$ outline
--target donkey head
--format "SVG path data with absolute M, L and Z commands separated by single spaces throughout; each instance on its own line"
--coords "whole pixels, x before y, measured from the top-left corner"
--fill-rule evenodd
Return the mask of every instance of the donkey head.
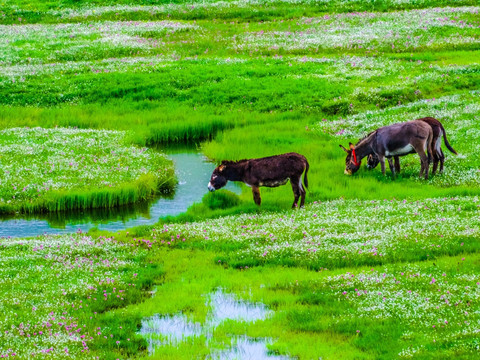
M 349 145 L 350 149 L 346 149 L 344 146 L 340 145 L 340 146 L 347 154 L 346 160 L 345 161 L 345 165 L 346 165 L 344 173 L 347 175 L 351 175 L 355 173 L 360 168 L 361 160 L 357 160 L 357 157 L 355 151 L 355 146 L 351 143 L 349 143 Z
M 223 187 L 227 184 L 226 174 L 225 173 L 226 166 L 223 162 L 221 165 L 214 169 L 209 184 L 208 182 L 208 187 L 209 191 L 214 191 L 219 189 Z
M 379 159 L 377 155 L 375 154 L 369 154 L 367 158 L 367 168 L 370 169 L 374 169 L 379 163 Z

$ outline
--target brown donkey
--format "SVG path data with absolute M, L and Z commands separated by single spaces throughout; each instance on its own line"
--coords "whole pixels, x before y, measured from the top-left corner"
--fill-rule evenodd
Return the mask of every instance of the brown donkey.
M 446 132 L 442 124 L 436 119 L 432 117 L 425 117 L 417 119 L 417 120 L 425 122 L 431 126 L 433 133 L 433 168 L 432 173 L 435 174 L 440 161 L 440 173 L 442 173 L 444 168 L 444 164 L 445 156 L 441 148 L 441 139 L 443 135 L 444 142 L 449 151 L 455 154 L 458 154 L 451 146 L 448 142 Z M 367 168 L 372 169 L 378 165 L 379 161 L 377 154 L 369 154 L 367 160 Z M 400 171 L 400 165 L 399 155 L 394 156 L 394 166 L 397 173 L 401 172 Z
M 302 175 L 304 172 L 304 184 L 307 189 L 308 185 L 307 173 L 309 169 L 309 165 L 307 160 L 303 155 L 296 153 L 288 153 L 284 154 L 262 158 L 236 161 L 223 161 L 213 172 L 207 188 L 211 191 L 215 191 L 225 186 L 228 180 L 235 181 L 241 181 L 252 188 L 253 196 L 254 200 L 257 205 L 261 205 L 261 200 L 259 187 L 263 186 L 268 187 L 277 187 L 285 184 L 290 180 L 294 196 L 293 208 L 297 207 L 298 200 L 301 196 L 300 208 L 304 206 L 306 193 L 301 180 Z
M 377 129 L 362 139 L 355 145 L 349 143 L 350 149 L 347 149 L 341 145 L 340 146 L 347 154 L 346 161 L 345 174 L 351 175 L 357 171 L 360 167 L 361 159 L 371 154 L 377 155 L 381 166 L 382 172 L 385 176 L 385 157 L 387 157 L 392 176 L 395 177 L 395 169 L 393 163 L 392 157 L 404 155 L 414 151 L 419 154 L 421 161 L 420 177 L 424 174 L 425 179 L 428 179 L 429 165 L 431 158 L 433 143 L 432 144 L 433 132 L 431 126 L 423 121 L 414 120 L 409 122 L 395 124 Z M 428 156 L 424 153 L 426 149 Z

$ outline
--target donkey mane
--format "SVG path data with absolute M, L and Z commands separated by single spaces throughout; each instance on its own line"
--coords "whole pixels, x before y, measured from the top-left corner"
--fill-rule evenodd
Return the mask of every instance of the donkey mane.
M 221 165 L 233 165 L 244 162 L 248 161 L 248 159 L 243 159 L 235 161 L 227 160 L 223 160 L 221 163 Z
M 357 146 L 361 143 L 366 140 L 371 136 L 375 134 L 378 131 L 376 130 L 375 130 L 371 132 L 366 135 L 360 139 L 359 140 L 356 145 Z
M 223 160 L 221 163 L 221 165 L 234 165 L 246 162 L 253 160 L 260 160 L 258 159 L 242 159 L 240 160 L 233 161 L 231 160 Z M 271 155 L 273 156 L 268 156 L 260 159 L 264 160 L 273 159 L 278 157 L 280 155 Z M 282 154 L 285 155 L 290 155 L 293 153 L 289 153 L 287 154 Z

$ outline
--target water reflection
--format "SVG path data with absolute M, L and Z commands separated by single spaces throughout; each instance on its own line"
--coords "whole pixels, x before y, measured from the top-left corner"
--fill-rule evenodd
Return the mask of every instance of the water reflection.
M 188 321 L 185 315 L 181 314 L 180 315 L 170 316 L 162 316 L 156 315 L 142 321 L 142 328 L 140 332 L 147 340 L 149 353 L 153 353 L 155 349 L 159 346 L 166 344 L 176 345 L 180 342 L 184 342 L 193 337 L 198 337 L 202 335 L 202 329 L 200 324 Z
M 239 300 L 232 294 L 226 294 L 220 288 L 219 290 L 209 295 L 207 304 L 210 308 L 209 316 L 207 322 L 210 327 L 215 327 L 225 320 L 230 320 L 250 322 L 266 319 L 272 312 L 262 303 L 253 304 L 245 301 Z
M 220 289 L 208 295 L 206 305 L 209 309 L 204 326 L 196 322 L 189 321 L 184 314 L 169 316 L 156 315 L 143 320 L 140 332 L 147 340 L 149 353 L 153 354 L 158 347 L 164 345 L 177 345 L 181 342 L 192 341 L 204 336 L 208 344 L 212 342 L 215 328 L 226 320 L 249 322 L 267 319 L 273 312 L 262 303 L 253 303 L 237 299 L 233 294 L 226 294 Z M 289 357 L 273 355 L 269 353 L 267 345 L 272 343 L 272 339 L 264 338 L 252 338 L 245 336 L 232 336 L 230 346 L 225 350 L 215 350 L 209 355 L 209 359 L 266 360 L 289 360 Z
M 207 358 L 213 360 L 288 360 L 291 358 L 284 356 L 280 356 L 269 353 L 266 345 L 272 343 L 271 339 L 265 338 L 256 339 L 245 336 L 237 337 L 232 339 L 230 349 L 222 351 L 218 350 L 213 353 Z
M 0 237 L 21 237 L 34 236 L 47 233 L 51 234 L 76 232 L 80 230 L 85 232 L 95 226 L 102 230 L 116 231 L 140 225 L 154 225 L 160 217 L 179 214 L 186 211 L 188 207 L 195 202 L 199 202 L 208 191 L 206 186 L 216 165 L 207 160 L 195 147 L 177 147 L 163 149 L 174 162 L 179 183 L 174 192 L 148 201 L 110 209 L 91 209 L 84 211 L 51 213 L 35 215 L 5 216 L 0 216 Z M 228 190 L 240 193 L 240 188 L 231 182 L 226 186 Z

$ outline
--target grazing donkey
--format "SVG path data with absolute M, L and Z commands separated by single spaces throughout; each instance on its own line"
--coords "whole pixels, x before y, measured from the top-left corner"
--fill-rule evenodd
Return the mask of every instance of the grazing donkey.
M 256 159 L 252 159 L 236 161 L 223 161 L 213 172 L 207 188 L 211 191 L 215 191 L 225 186 L 228 180 L 235 181 L 241 181 L 252 188 L 253 196 L 254 200 L 257 205 L 261 205 L 261 200 L 259 186 L 271 187 L 275 187 L 286 184 L 288 180 L 290 180 L 294 196 L 293 208 L 297 207 L 298 200 L 301 196 L 300 208 L 304 206 L 306 193 L 301 181 L 302 173 L 304 173 L 304 184 L 307 189 L 308 185 L 307 173 L 309 169 L 309 164 L 307 160 L 303 155 L 296 153 L 288 153 L 279 155 Z
M 357 171 L 360 167 L 361 159 L 371 154 L 377 155 L 381 166 L 382 172 L 385 176 L 385 157 L 387 157 L 392 175 L 395 178 L 395 169 L 393 163 L 392 157 L 398 155 L 410 154 L 413 150 L 419 154 L 421 161 L 420 177 L 424 173 L 425 179 L 428 179 L 429 163 L 431 159 L 433 131 L 430 125 L 423 121 L 414 120 L 409 122 L 395 124 L 377 129 L 362 139 L 355 145 L 349 143 L 350 149 L 347 149 L 341 145 L 340 146 L 347 154 L 346 161 L 345 174 L 351 175 Z M 428 156 L 424 153 L 427 149 Z
M 432 117 L 425 117 L 416 120 L 425 122 L 431 126 L 433 133 L 433 167 L 432 174 L 435 174 L 440 161 L 440 173 L 443 173 L 445 156 L 441 148 L 441 139 L 443 135 L 444 142 L 449 151 L 455 154 L 458 154 L 451 146 L 448 142 L 446 132 L 442 124 L 436 119 Z M 367 168 L 372 169 L 378 165 L 379 161 L 377 154 L 369 154 L 367 160 Z M 397 173 L 401 172 L 400 171 L 400 164 L 399 155 L 394 155 L 394 166 Z

